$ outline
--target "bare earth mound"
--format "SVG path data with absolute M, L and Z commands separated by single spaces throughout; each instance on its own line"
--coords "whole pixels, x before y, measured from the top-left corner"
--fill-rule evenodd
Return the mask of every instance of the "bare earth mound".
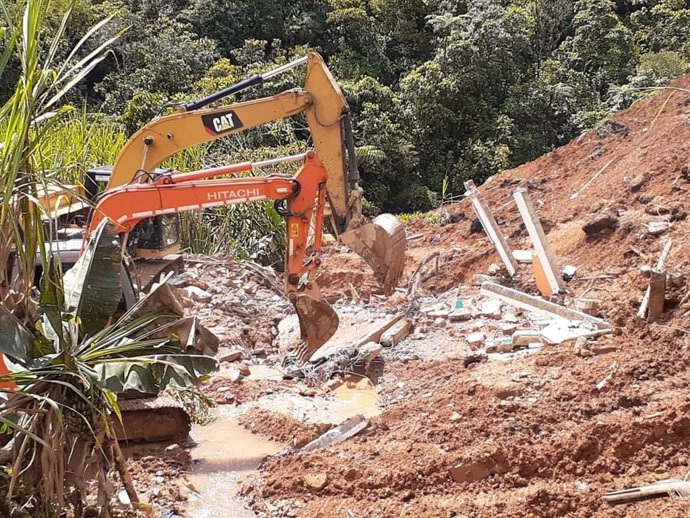
M 688 516 L 690 502 L 666 498 L 612 508 L 600 499 L 605 492 L 654 482 L 668 478 L 684 478 L 690 467 L 690 356 L 687 337 L 689 304 L 678 305 L 688 288 L 684 276 L 676 275 L 667 293 L 666 321 L 654 326 L 635 326 L 633 318 L 648 282 L 639 267 L 654 264 L 667 237 L 674 240 L 666 271 L 687 275 L 690 251 L 686 210 L 690 209 L 690 175 L 687 143 L 690 139 L 690 93 L 677 90 L 664 90 L 614 117 L 612 122 L 535 161 L 495 177 L 481 188 L 513 249 L 530 247 L 511 195 L 517 187 L 528 188 L 559 263 L 576 265 L 579 275 L 567 286 L 569 294 L 602 300 L 601 316 L 622 329 L 620 335 L 599 340 L 614 352 L 582 358 L 568 345 L 548 347 L 534 355 L 464 367 L 460 356 L 428 361 L 388 358 L 380 390 L 388 407 L 365 434 L 321 452 L 270 458 L 262 468 L 262 479 L 249 491 L 255 505 L 269 516 L 336 517 L 567 516 Z M 474 215 L 467 200 L 446 209 L 459 223 L 431 224 L 423 217 L 409 225 L 408 234 L 422 233 L 424 238 L 411 242 L 405 277 L 409 279 L 419 261 L 438 250 L 441 268 L 421 285 L 422 294 L 433 295 L 472 281 L 472 276 L 501 261 L 483 233 L 469 232 Z M 361 296 L 372 292 L 370 276 L 352 254 L 333 254 L 325 260 L 323 289 L 330 294 L 345 292 L 352 281 Z M 645 224 L 665 220 L 674 225 L 660 237 L 648 234 Z M 534 293 L 529 269 L 522 269 L 513 286 Z M 607 218 L 602 231 L 587 237 L 582 227 Z M 318 491 L 304 480 L 308 474 L 324 482 Z M 673 86 L 690 89 L 690 77 L 684 77 Z M 448 471 L 455 466 L 462 467 L 454 480 Z

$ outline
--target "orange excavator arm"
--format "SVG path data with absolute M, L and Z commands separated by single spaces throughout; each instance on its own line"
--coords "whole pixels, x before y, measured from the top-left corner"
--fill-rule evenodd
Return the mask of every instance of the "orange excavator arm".
M 103 195 L 95 209 L 87 230 L 87 237 L 106 218 L 125 236 L 142 220 L 154 216 L 258 201 L 271 200 L 284 203 L 277 207 L 286 220 L 285 292 L 298 312 L 305 342 L 297 352 L 300 359 L 304 362 L 333 335 L 338 325 L 338 316 L 322 298 L 315 280 L 316 269 L 319 265 L 326 195 L 326 169 L 313 151 L 303 155 L 268 161 L 272 164 L 283 161 L 305 159 L 295 176 L 277 176 L 210 179 L 254 170 L 265 163 L 244 163 L 181 174 L 162 175 L 151 183 L 126 185 L 112 190 Z M 309 249 L 309 232 L 314 220 L 314 243 Z

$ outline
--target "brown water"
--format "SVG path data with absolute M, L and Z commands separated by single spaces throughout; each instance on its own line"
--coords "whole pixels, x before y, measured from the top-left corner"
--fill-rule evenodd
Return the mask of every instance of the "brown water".
M 195 427 L 191 434 L 197 445 L 192 451 L 195 467 L 189 479 L 198 492 L 190 495 L 187 510 L 190 516 L 197 518 L 254 518 L 255 514 L 242 502 L 237 493 L 243 479 L 254 473 L 264 458 L 279 451 L 283 447 L 277 443 L 253 434 L 237 424 L 237 415 L 225 407 L 219 407 L 216 420 L 209 425 Z

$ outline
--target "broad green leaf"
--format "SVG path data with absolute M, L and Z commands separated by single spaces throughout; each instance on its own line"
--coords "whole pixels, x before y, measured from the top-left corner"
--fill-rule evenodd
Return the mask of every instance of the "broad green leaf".
M 0 352 L 7 354 L 15 358 L 22 363 L 29 361 L 33 356 L 33 347 L 34 337 L 5 307 L 0 304 Z
M 213 358 L 207 356 L 187 355 L 164 355 L 145 358 L 110 362 L 100 365 L 99 369 L 106 388 L 116 393 L 131 390 L 149 394 L 156 394 L 169 387 L 189 388 L 195 384 L 206 375 L 217 370 L 217 361 Z
M 64 276 L 67 310 L 74 313 L 81 322 L 82 333 L 86 336 L 91 336 L 102 330 L 109 322 L 116 310 L 121 298 L 120 266 L 121 262 L 120 243 L 114 228 L 104 219 L 94 233 L 88 244 L 85 252 L 75 265 Z

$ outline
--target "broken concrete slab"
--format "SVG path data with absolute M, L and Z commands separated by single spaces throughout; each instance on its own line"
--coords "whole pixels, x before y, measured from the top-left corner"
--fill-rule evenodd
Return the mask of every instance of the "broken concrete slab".
M 580 321 L 573 321 L 562 319 L 558 319 L 550 324 L 540 331 L 540 333 L 545 342 L 551 345 L 555 345 L 574 340 L 582 336 L 588 336 L 593 332 L 598 330 L 597 326 L 593 324 Z
M 363 415 L 359 414 L 348 419 L 339 426 L 330 430 L 322 435 L 318 438 L 304 446 L 299 453 L 307 453 L 333 445 L 344 441 L 356 435 L 368 427 L 369 422 Z
M 404 319 L 382 334 L 380 342 L 383 347 L 392 347 L 396 345 L 413 331 L 413 325 L 411 321 Z
M 492 318 L 497 319 L 501 318 L 501 301 L 494 299 L 490 299 L 483 302 L 481 306 L 481 311 L 482 315 Z
M 518 263 L 527 264 L 532 263 L 532 256 L 533 252 L 530 250 L 513 250 L 513 256 Z
M 556 316 L 568 319 L 595 323 L 600 329 L 611 329 L 612 325 L 603 320 L 581 312 L 529 295 L 513 289 L 491 283 L 484 283 L 481 288 L 481 293 L 486 296 L 493 297 L 519 308 L 533 311 L 549 313 Z
M 486 336 L 484 332 L 477 332 L 469 334 L 465 337 L 468 344 L 471 345 L 477 345 L 484 342 L 486 338 Z
M 456 309 L 452 311 L 448 314 L 448 318 L 450 322 L 466 321 L 472 318 L 471 312 L 466 308 L 459 308 L 461 309 Z
M 513 345 L 520 346 L 526 346 L 531 343 L 539 341 L 541 337 L 541 331 L 525 330 L 518 330 L 513 333 L 511 337 Z

